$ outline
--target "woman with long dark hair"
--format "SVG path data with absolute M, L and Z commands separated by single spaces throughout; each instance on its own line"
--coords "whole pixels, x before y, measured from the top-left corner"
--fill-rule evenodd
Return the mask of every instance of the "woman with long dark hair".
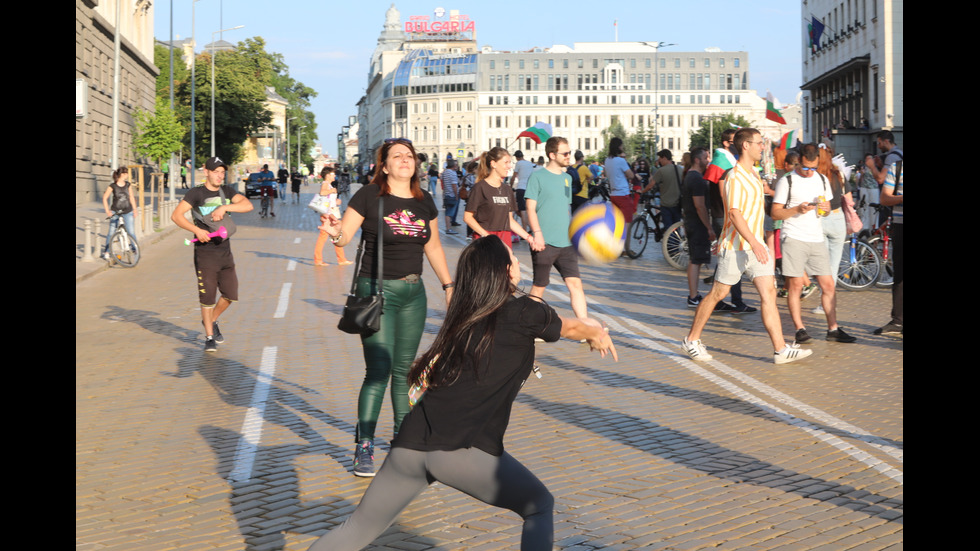
M 426 319 L 427 300 L 421 276 L 424 255 L 446 292 L 446 302 L 451 298 L 453 285 L 438 231 L 438 210 L 430 194 L 421 188 L 416 153 L 410 140 L 402 138 L 387 139 L 379 150 L 373 180 L 352 196 L 342 219 L 331 216 L 321 216 L 322 227 L 336 247 L 348 244 L 358 229 L 362 231 L 364 248 L 356 291 L 359 297 L 376 294 L 378 278 L 383 278 L 384 303 L 380 331 L 361 338 L 366 367 L 366 375 L 359 394 L 354 471 L 355 476 L 374 476 L 373 450 L 376 425 L 388 383 L 391 378 L 391 397 L 394 414 L 394 433 L 398 433 L 402 419 L 409 410 L 407 374 L 418 350 Z M 377 261 L 378 203 L 383 197 L 383 274 L 379 274 Z
M 511 157 L 507 150 L 498 146 L 489 150 L 479 158 L 476 173 L 476 182 L 469 194 L 464 215 L 464 221 L 480 238 L 492 234 L 496 235 L 507 245 L 512 247 L 512 233 L 530 241 L 530 235 L 513 216 L 518 213 L 514 190 L 503 182 L 511 168 Z
M 414 384 L 427 379 L 428 390 L 408 414 L 386 460 L 351 517 L 313 544 L 311 551 L 343 551 L 363 548 L 381 534 L 407 505 L 432 482 L 439 481 L 494 506 L 510 509 L 523 517 L 521 550 L 551 550 L 553 541 L 553 497 L 541 481 L 503 449 L 503 439 L 515 397 L 532 370 L 536 337 L 552 343 L 562 337 L 575 340 L 587 339 L 592 349 L 619 359 L 606 329 L 596 320 L 561 317 L 540 299 L 527 295 L 514 296 L 521 275 L 518 260 L 496 235 L 474 240 L 462 252 L 457 263 L 456 290 L 442 326 L 432 346 L 415 361 L 409 379 Z
M 120 167 L 112 173 L 113 183 L 106 188 L 102 200 L 106 216 L 111 217 L 102 256 L 107 260 L 109 259 L 110 241 L 119 223 L 123 223 L 132 240 L 136 239 L 134 214 L 139 214 L 131 183 L 129 182 L 130 174 L 128 168 Z

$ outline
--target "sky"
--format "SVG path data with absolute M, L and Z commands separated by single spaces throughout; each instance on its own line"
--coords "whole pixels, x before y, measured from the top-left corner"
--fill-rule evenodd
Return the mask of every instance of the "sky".
M 768 89 L 781 104 L 795 103 L 802 79 L 803 18 L 801 3 L 791 0 L 758 0 L 740 5 L 716 0 L 685 2 L 658 0 L 617 0 L 603 10 L 601 2 L 568 1 L 543 3 L 544 10 L 525 1 L 459 2 L 455 4 L 415 0 L 394 1 L 404 23 L 410 15 L 432 15 L 436 7 L 457 11 L 475 22 L 477 47 L 490 46 L 495 50 L 516 51 L 562 44 L 572 47 L 575 42 L 613 42 L 645 41 L 674 43 L 660 52 L 702 51 L 713 46 L 725 51 L 748 51 L 750 87 L 764 98 Z M 192 35 L 192 3 L 196 7 L 195 22 L 198 45 L 207 44 L 215 31 L 245 25 L 223 34 L 226 41 L 236 43 L 248 37 L 261 36 L 266 42 L 266 51 L 282 54 L 292 77 L 319 93 L 311 102 L 317 124 L 318 141 L 331 156 L 336 156 L 336 134 L 357 111 L 356 104 L 366 91 L 368 65 L 392 0 L 314 1 L 280 0 L 158 0 L 153 3 L 155 39 L 170 40 L 172 9 L 174 40 Z

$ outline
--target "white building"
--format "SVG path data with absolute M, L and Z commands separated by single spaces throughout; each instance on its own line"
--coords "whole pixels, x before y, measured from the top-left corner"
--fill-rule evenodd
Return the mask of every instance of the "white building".
M 849 160 L 858 158 L 863 152 L 873 152 L 874 133 L 886 128 L 894 133 L 898 143 L 902 144 L 904 75 L 903 68 L 903 0 L 803 0 L 803 91 L 804 133 L 809 141 L 829 137 L 834 141 L 835 148 Z M 811 45 L 810 29 L 823 25 L 819 41 Z
M 591 156 L 606 147 L 601 132 L 617 119 L 630 134 L 645 130 L 650 135 L 647 152 L 669 149 L 677 156 L 689 149 L 690 133 L 697 131 L 704 116 L 732 113 L 743 116 L 775 140 L 788 129 L 765 120 L 765 101 L 750 87 L 748 52 L 725 52 L 713 47 L 699 52 L 658 51 L 656 43 L 640 42 L 577 43 L 522 51 L 498 51 L 489 46 L 476 49 L 475 22 L 454 11 L 431 18 L 411 15 L 403 28 L 398 10 L 393 5 L 386 13 L 385 26 L 371 61 L 366 95 L 358 103 L 358 144 L 361 163 L 371 163 L 384 138 L 407 137 L 429 160 L 474 156 L 494 146 L 523 150 L 528 156 L 544 155 L 544 144 L 536 145 L 529 139 L 516 140 L 520 132 L 540 121 L 553 125 L 554 134 L 568 138 L 571 147 Z M 435 28 L 439 32 L 418 32 L 421 25 L 425 30 Z

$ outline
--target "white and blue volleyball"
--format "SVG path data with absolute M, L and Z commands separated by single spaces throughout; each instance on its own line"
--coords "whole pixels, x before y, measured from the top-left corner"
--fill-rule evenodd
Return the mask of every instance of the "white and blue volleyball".
M 626 227 L 625 218 L 621 211 L 612 203 L 586 204 L 573 213 L 569 230 L 569 236 L 573 246 L 581 257 L 591 264 L 603 264 L 611 262 L 619 258 L 624 249 L 625 243 Z

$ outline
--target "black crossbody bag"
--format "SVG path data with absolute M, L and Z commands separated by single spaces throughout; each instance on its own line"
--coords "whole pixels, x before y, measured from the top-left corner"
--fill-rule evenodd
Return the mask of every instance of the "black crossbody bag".
M 343 332 L 365 336 L 369 336 L 379 330 L 384 301 L 383 292 L 383 195 L 379 198 L 378 217 L 377 250 L 377 293 L 364 297 L 356 296 L 357 281 L 364 249 L 364 238 L 363 234 L 358 248 L 352 284 L 338 327 Z

